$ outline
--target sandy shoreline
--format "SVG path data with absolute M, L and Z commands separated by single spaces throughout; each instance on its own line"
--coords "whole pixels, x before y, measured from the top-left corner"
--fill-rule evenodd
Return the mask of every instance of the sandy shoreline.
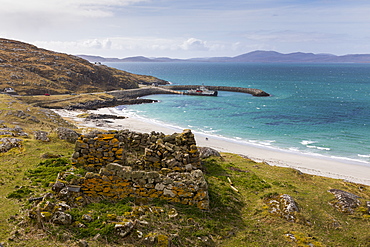
M 223 138 L 217 138 L 198 133 L 194 133 L 198 146 L 203 146 L 210 147 L 222 152 L 226 152 L 238 154 L 246 156 L 254 160 L 266 162 L 271 165 L 295 168 L 305 173 L 327 177 L 342 179 L 361 184 L 370 185 L 370 166 L 365 166 L 364 164 L 336 159 L 329 158 L 321 156 L 308 155 L 265 147 L 261 147 L 252 145 L 239 143 Z M 90 122 L 86 123 L 83 119 L 75 117 L 83 112 L 79 111 L 53 110 L 63 117 L 77 122 L 79 127 L 93 127 L 108 130 L 119 130 L 128 129 L 132 131 L 148 133 L 153 131 L 160 132 L 167 134 L 171 134 L 175 132 L 181 133 L 182 129 L 160 125 L 153 122 L 143 120 L 139 118 L 131 117 L 124 119 L 119 119 L 115 120 L 109 119 L 112 123 L 109 123 L 99 126 L 95 123 Z M 103 109 L 88 111 L 88 112 L 100 114 L 114 114 L 111 108 L 101 108 Z

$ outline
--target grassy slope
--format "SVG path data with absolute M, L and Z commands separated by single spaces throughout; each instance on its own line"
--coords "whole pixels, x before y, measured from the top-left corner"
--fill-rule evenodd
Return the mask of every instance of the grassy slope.
M 137 88 L 139 83 L 146 84 L 150 84 L 155 83 L 162 84 L 166 82 L 152 76 L 138 75 L 119 70 L 102 65 L 95 65 L 81 58 L 74 56 L 38 48 L 32 45 L 14 40 L 0 39 L 0 90 L 10 87 L 15 89 L 16 92 L 21 95 L 34 95 L 47 93 L 52 94 L 84 93 L 123 89 Z
M 223 154 L 223 159 L 215 158 L 210 158 L 204 161 L 205 176 L 209 184 L 211 207 L 209 212 L 203 212 L 195 208 L 178 205 L 168 206 L 164 204 L 159 204 L 167 214 L 174 207 L 180 215 L 171 220 L 166 216 L 147 215 L 145 219 L 149 225 L 140 230 L 146 233 L 153 231 L 164 234 L 172 233 L 174 237 L 173 243 L 177 246 L 308 246 L 309 242 L 315 246 L 369 246 L 370 238 L 370 222 L 369 215 L 363 213 L 363 207 L 356 211 L 352 216 L 338 212 L 329 202 L 335 197 L 326 191 L 333 188 L 344 190 L 353 193 L 362 197 L 361 202 L 370 201 L 370 187 L 328 178 L 303 174 L 293 169 L 270 166 L 262 163 L 257 163 L 233 154 Z M 23 173 L 29 169 L 34 169 L 42 159 L 40 155 L 46 153 L 58 154 L 67 157 L 71 156 L 74 145 L 58 139 L 54 136 L 51 142 L 42 142 L 34 140 L 32 136 L 24 139 L 23 149 L 14 149 L 8 153 L 0 155 L 0 197 L 0 242 L 5 242 L 11 246 L 76 246 L 76 238 L 67 243 L 56 236 L 64 230 L 60 229 L 48 228 L 53 234 L 37 231 L 28 225 L 23 231 L 22 240 L 12 242 L 6 241 L 10 234 L 16 226 L 7 220 L 12 216 L 20 212 L 28 197 L 20 200 L 14 199 L 7 199 L 6 196 L 20 186 L 29 186 L 36 196 L 49 189 L 38 186 L 32 186 L 31 181 Z M 30 133 L 34 130 L 44 130 L 49 131 L 58 125 L 66 125 L 61 119 L 56 116 L 48 118 L 44 111 L 22 103 L 9 96 L 1 95 L 0 118 L 5 121 L 7 126 L 21 125 L 26 132 Z M 294 197 L 300 208 L 300 221 L 296 223 L 289 222 L 282 218 L 269 214 L 263 199 L 267 196 L 275 193 L 280 194 L 286 193 Z M 5 115 L 11 110 L 22 110 L 41 119 L 40 123 Z M 122 240 L 117 240 L 108 244 L 105 240 L 94 240 L 88 238 L 90 246 L 122 246 Z M 125 241 L 138 247 L 138 242 L 130 235 Z M 229 184 L 228 176 L 239 192 L 234 191 Z M 296 242 L 289 239 L 285 234 L 291 234 L 295 236 Z M 128 202 L 128 206 L 133 206 L 133 202 Z
M 17 214 L 21 208 L 22 202 L 13 199 L 7 199 L 6 196 L 16 188 L 22 186 L 30 186 L 29 180 L 25 180 L 24 173 L 29 169 L 33 168 L 42 160 L 40 156 L 45 153 L 56 154 L 69 157 L 72 153 L 73 149 L 73 145 L 64 141 L 60 140 L 53 135 L 52 136 L 51 142 L 42 142 L 34 139 L 32 133 L 36 130 L 51 131 L 58 127 L 73 127 L 56 114 L 48 110 L 33 107 L 23 103 L 7 95 L 0 94 L 0 120 L 5 121 L 4 125 L 11 128 L 18 126 L 22 128 L 25 132 L 29 134 L 29 138 L 20 138 L 24 140 L 22 148 L 15 148 L 4 154 L 0 154 L 0 195 L 1 197 L 0 204 L 0 237 L 1 241 L 7 238 L 8 233 L 13 230 L 13 226 L 7 221 L 11 215 Z M 30 115 L 30 116 L 21 119 L 12 113 L 22 111 Z M 32 115 L 41 122 L 37 122 L 30 120 Z
M 284 234 L 293 233 L 301 243 L 299 246 L 306 246 L 310 242 L 320 246 L 320 242 L 323 246 L 368 246 L 370 238 L 370 222 L 369 215 L 361 212 L 364 208 L 360 208 L 352 215 L 348 215 L 338 212 L 329 202 L 333 200 L 334 196 L 326 191 L 333 188 L 344 190 L 361 196 L 363 205 L 365 201 L 370 199 L 370 187 L 346 182 L 339 180 L 310 175 L 302 174 L 296 170 L 288 168 L 275 167 L 260 163 L 249 162 L 243 158 L 235 155 L 225 154 L 225 162 L 221 162 L 224 174 L 218 177 L 225 183 L 225 176 L 229 176 L 239 190 L 245 204 L 240 214 L 246 225 L 245 229 L 239 232 L 233 237 L 223 242 L 224 246 L 247 246 L 294 246 L 298 243 L 291 243 Z M 300 214 L 305 220 L 298 223 L 291 223 L 282 218 L 270 215 L 262 198 L 271 193 L 288 194 L 294 197 L 301 210 Z M 227 168 L 231 165 L 254 174 L 272 187 L 261 190 L 254 188 L 258 182 L 242 183 L 244 172 L 234 172 Z

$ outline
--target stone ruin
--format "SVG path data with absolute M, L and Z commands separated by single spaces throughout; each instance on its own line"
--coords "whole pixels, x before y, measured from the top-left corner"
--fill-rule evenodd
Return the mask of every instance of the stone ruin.
M 72 174 L 68 172 L 60 174 L 58 180 L 53 189 L 61 195 L 67 194 L 65 190 L 84 195 L 74 199 L 84 200 L 91 202 L 104 199 L 119 200 L 128 197 L 140 198 L 144 200 L 148 200 L 156 198 L 183 204 L 196 206 L 201 209 L 207 210 L 209 206 L 208 187 L 202 172 L 199 154 L 193 134 L 190 130 L 185 130 L 179 134 L 166 135 L 157 132 L 145 133 L 139 133 L 123 130 L 124 131 L 94 132 L 80 136 L 77 140 L 71 163 L 78 167 L 82 167 L 88 171 L 84 177 L 76 177 L 68 182 L 64 179 Z M 57 187 L 63 182 L 66 186 Z M 73 204 L 77 202 L 68 202 Z

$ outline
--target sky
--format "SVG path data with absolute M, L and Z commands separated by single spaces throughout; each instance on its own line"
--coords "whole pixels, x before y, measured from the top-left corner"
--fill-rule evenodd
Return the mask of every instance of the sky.
M 370 0 L 364 0 L 0 0 L 0 37 L 30 43 L 42 48 L 75 55 L 82 54 L 121 58 L 135 56 L 181 58 L 235 56 L 257 50 L 277 51 L 283 53 L 301 52 L 320 53 L 328 53 L 337 55 L 352 54 L 370 54 Z

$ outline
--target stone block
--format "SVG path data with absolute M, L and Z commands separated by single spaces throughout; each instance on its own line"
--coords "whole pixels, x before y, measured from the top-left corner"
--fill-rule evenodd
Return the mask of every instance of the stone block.
M 177 195 L 180 197 L 193 197 L 193 193 L 188 191 L 180 190 L 177 192 Z
M 163 192 L 163 196 L 175 197 L 176 195 L 176 193 L 174 191 L 164 188 Z
M 144 184 L 144 186 L 145 188 L 149 188 L 150 189 L 155 187 L 156 186 L 152 183 L 148 183 Z
M 165 185 L 161 183 L 158 183 L 155 185 L 155 189 L 159 191 L 163 191 L 165 187 Z
M 106 168 L 111 171 L 122 171 L 124 167 L 121 165 L 117 163 L 111 163 L 107 165 Z
M 133 171 L 131 175 L 132 179 L 134 179 L 143 178 L 145 175 L 146 174 L 145 171 Z
M 166 176 L 163 180 L 163 184 L 168 185 L 168 184 L 172 184 L 173 182 L 173 180 L 171 178 L 167 177 Z

